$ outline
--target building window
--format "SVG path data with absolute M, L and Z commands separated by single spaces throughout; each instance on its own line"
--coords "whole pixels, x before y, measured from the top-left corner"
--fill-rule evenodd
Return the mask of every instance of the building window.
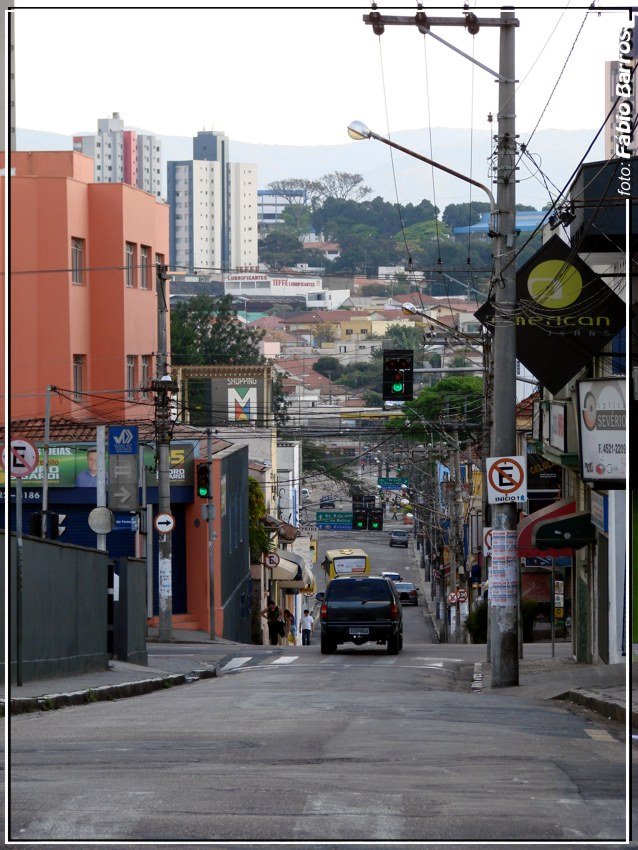
M 85 362 L 85 355 L 81 354 L 75 354 L 73 357 L 73 394 L 74 400 L 78 401 L 81 400 L 82 396 L 84 380 Z
M 135 244 L 126 241 L 125 248 L 125 283 L 127 287 L 135 287 Z
M 141 355 L 140 378 L 140 382 L 142 390 L 141 394 L 143 399 L 148 397 L 148 392 L 146 388 L 150 380 L 150 370 L 151 360 L 150 355 Z
M 147 246 L 142 245 L 140 248 L 140 289 L 149 289 L 149 281 L 150 277 L 149 270 L 150 248 Z
M 127 355 L 126 360 L 126 396 L 129 401 L 133 400 L 135 389 L 135 355 Z
M 71 241 L 72 255 L 72 283 L 77 284 L 83 284 L 84 250 L 84 240 L 82 239 L 73 237 Z

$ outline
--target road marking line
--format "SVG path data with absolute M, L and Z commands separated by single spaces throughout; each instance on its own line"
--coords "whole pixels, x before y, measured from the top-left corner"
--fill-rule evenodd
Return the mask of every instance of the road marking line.
M 586 734 L 588 734 L 592 739 L 604 741 L 614 741 L 614 738 L 606 730 L 600 729 L 585 729 Z
M 289 664 L 293 662 L 299 658 L 299 656 L 283 656 L 272 661 L 271 663 L 272 665 L 281 664 Z
M 220 668 L 220 672 L 222 672 L 240 667 L 241 666 L 252 660 L 252 655 L 247 657 L 237 657 L 232 659 Z

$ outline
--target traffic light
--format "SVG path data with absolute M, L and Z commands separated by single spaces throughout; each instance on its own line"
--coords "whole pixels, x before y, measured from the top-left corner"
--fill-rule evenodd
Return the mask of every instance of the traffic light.
M 383 508 L 375 508 L 370 509 L 368 516 L 368 530 L 375 531 L 379 531 L 383 530 Z
M 201 463 L 197 465 L 196 476 L 197 493 L 200 498 L 207 499 L 211 497 L 210 476 L 210 471 L 208 463 Z
M 364 509 L 353 509 L 352 528 L 354 530 L 367 530 L 367 511 Z
M 409 401 L 413 399 L 413 366 L 414 354 L 412 350 L 385 350 L 383 354 L 382 401 Z
M 29 531 L 30 535 L 37 537 L 42 537 L 43 514 L 40 510 L 36 512 L 32 513 L 29 519 Z

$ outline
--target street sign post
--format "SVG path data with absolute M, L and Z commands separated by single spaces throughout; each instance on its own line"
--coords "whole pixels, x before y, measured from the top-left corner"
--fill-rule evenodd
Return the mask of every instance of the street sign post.
M 331 511 L 326 512 L 316 511 L 316 526 L 318 530 L 352 530 L 352 526 L 353 512 L 348 512 Z
M 514 456 L 510 457 L 495 457 L 486 459 L 488 503 L 493 505 L 511 502 L 520 503 L 527 501 L 527 481 L 526 458 L 522 456 Z
M 159 513 L 155 518 L 154 525 L 159 534 L 167 534 L 173 531 L 175 524 L 175 519 L 173 515 L 169 513 Z
M 129 511 L 138 509 L 138 426 L 109 426 L 108 431 L 108 507 L 113 511 Z

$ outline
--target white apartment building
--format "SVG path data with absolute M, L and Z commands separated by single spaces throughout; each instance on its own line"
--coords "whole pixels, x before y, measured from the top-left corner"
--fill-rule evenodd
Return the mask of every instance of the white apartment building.
M 227 168 L 229 242 L 229 269 L 256 269 L 258 262 L 257 184 L 257 172 L 256 165 L 243 163 L 228 163 Z
M 220 162 L 192 160 L 168 163 L 168 202 L 171 208 L 170 221 L 170 261 L 172 266 L 196 273 L 210 272 L 222 269 L 222 217 L 221 166 Z
M 124 122 L 119 113 L 114 112 L 111 118 L 99 119 L 97 135 L 75 136 L 73 140 L 73 149 L 94 158 L 94 182 L 121 182 L 136 186 L 157 197 L 161 197 L 161 142 L 154 135 L 138 134 L 133 130 L 124 130 Z

